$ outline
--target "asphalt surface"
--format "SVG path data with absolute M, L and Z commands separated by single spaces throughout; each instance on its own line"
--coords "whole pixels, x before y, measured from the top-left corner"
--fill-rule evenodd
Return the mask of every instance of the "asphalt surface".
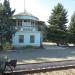
M 6 56 L 9 58 L 7 59 L 13 60 L 17 60 L 18 62 L 18 64 L 23 64 L 34 63 L 47 62 L 56 61 L 69 60 L 75 60 L 75 48 L 71 47 L 70 49 L 70 47 L 66 48 L 68 47 L 64 48 L 66 47 L 61 47 L 53 46 L 45 45 L 43 49 L 42 48 L 40 49 L 32 49 L 18 50 L 12 50 L 8 51 L 0 52 L 0 58 L 2 56 Z

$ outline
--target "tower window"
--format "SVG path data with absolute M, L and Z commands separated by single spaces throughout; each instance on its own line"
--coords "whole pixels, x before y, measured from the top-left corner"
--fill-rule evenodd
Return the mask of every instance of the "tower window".
M 27 20 L 24 20 L 24 22 L 27 22 Z
M 18 20 L 18 26 L 21 26 L 22 24 L 22 20 Z

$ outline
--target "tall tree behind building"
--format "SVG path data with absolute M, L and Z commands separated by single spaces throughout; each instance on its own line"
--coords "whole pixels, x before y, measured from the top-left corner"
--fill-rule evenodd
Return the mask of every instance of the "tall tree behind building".
M 68 27 L 69 32 L 69 36 L 68 39 L 69 37 L 69 42 L 72 43 L 74 43 L 75 45 L 75 11 L 71 17 L 70 25 Z
M 49 18 L 48 23 L 49 23 L 48 36 L 49 40 L 56 42 L 57 44 L 64 41 L 62 40 L 65 40 L 65 34 L 67 30 L 66 30 L 67 16 L 67 12 L 64 8 L 62 4 L 58 3 L 57 6 L 56 5 L 52 11 L 51 16 Z

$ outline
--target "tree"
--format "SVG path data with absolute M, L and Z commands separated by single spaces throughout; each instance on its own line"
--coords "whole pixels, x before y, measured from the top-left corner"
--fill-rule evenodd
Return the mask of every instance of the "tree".
M 62 41 L 64 36 L 65 39 L 66 28 L 67 18 L 67 12 L 64 8 L 62 4 L 58 3 L 57 6 L 56 5 L 52 11 L 51 16 L 50 16 L 48 21 L 49 25 L 48 34 L 49 37 L 48 36 L 49 40 L 50 40 L 54 41 L 58 43 Z M 51 38 L 52 36 L 52 39 L 49 38 Z
M 3 2 L 4 7 L 4 11 L 6 16 L 8 17 L 12 17 L 13 13 L 14 15 L 15 9 L 13 10 L 12 11 L 10 5 L 9 0 L 4 0 L 4 4 Z
M 69 41 L 70 43 L 74 43 L 75 45 L 75 12 L 74 12 L 71 18 L 71 20 L 70 24 L 68 28 L 69 34 Z
M 49 18 L 48 22 L 51 26 L 55 26 L 57 28 L 62 30 L 66 30 L 66 25 L 65 25 L 67 22 L 67 12 L 62 5 L 63 4 L 58 3 L 57 6 L 56 5 L 52 11 L 52 13 L 50 17 Z
M 0 45 L 2 44 L 2 38 L 4 34 L 4 30 L 3 30 L 4 28 L 3 29 L 4 25 L 2 23 L 3 16 L 2 16 L 3 15 L 3 11 L 4 11 L 3 5 L 0 3 Z M 0 46 L 1 47 L 1 46 Z
M 8 0 L 4 0 L 3 6 L 1 3 L 2 6 L 0 6 L 0 37 L 1 41 L 0 39 L 1 45 L 5 39 L 6 40 L 10 41 L 11 38 L 13 33 L 15 33 L 15 22 L 16 21 L 12 20 L 12 15 L 14 14 L 15 10 L 11 10 L 9 1 Z
M 15 31 L 15 27 L 14 29 L 15 25 L 15 21 L 13 20 L 12 19 L 12 15 L 14 14 L 15 10 L 16 9 L 12 10 L 11 10 L 9 1 L 8 0 L 4 0 L 4 10 L 5 18 L 5 22 L 7 22 L 7 35 L 6 36 L 8 40 L 12 37 L 12 35 Z M 12 30 L 12 31 L 11 32 L 11 30 Z
M 37 21 L 36 25 L 37 24 L 38 31 L 42 31 L 41 32 L 44 36 L 43 37 L 43 41 L 46 37 L 47 31 L 46 30 L 47 26 L 46 26 L 45 22 L 41 21 Z
M 71 32 L 73 34 L 75 34 L 75 12 L 74 12 L 71 18 L 71 21 L 69 27 L 68 26 L 69 32 Z

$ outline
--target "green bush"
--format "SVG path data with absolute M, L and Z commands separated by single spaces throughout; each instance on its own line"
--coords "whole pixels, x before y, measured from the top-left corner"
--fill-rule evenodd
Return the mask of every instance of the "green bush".
M 42 47 L 30 45 L 27 45 L 26 48 L 32 48 L 37 49 Z
M 28 45 L 24 46 L 26 45 L 22 45 L 20 46 L 16 46 L 18 47 L 14 46 L 13 45 L 12 49 L 24 49 L 29 48 L 36 49 L 43 48 L 42 44 L 39 48 L 39 46 Z
M 9 43 L 7 43 L 3 45 L 3 50 L 11 50 L 12 49 L 12 45 Z
M 1 44 L 0 46 L 0 51 L 4 50 L 3 49 L 3 46 Z
M 27 45 L 26 48 L 33 48 L 35 47 L 31 45 Z

